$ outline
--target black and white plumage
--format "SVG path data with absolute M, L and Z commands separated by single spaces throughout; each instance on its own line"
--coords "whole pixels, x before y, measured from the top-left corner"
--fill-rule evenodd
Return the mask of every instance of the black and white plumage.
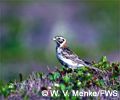
M 101 70 L 92 66 L 91 65 L 90 63 L 85 61 L 81 59 L 74 53 L 68 48 L 66 39 L 61 36 L 57 36 L 52 39 L 56 42 L 56 55 L 61 64 L 65 66 L 66 67 L 70 68 L 75 69 L 79 67 L 85 66 L 91 68 L 89 69 L 93 69 L 97 71 L 101 71 Z

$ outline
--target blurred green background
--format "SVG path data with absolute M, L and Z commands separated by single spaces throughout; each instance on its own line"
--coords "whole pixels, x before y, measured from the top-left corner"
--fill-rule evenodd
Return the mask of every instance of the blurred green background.
M 54 70 L 54 66 L 60 66 L 60 65 L 56 58 L 55 53 L 55 44 L 51 39 L 56 35 L 63 35 L 68 41 L 69 47 L 82 58 L 91 61 L 95 60 L 96 62 L 102 57 L 100 56 L 106 55 L 111 62 L 116 61 L 120 61 L 120 31 L 119 27 L 120 21 L 120 0 L 75 0 L 58 0 L 54 1 L 54 0 L 49 1 L 33 0 L 27 1 L 29 0 L 0 0 L 0 80 L 8 81 L 12 79 L 17 79 L 19 72 L 26 76 L 33 71 L 35 72 L 38 71 L 47 72 L 47 66 Z

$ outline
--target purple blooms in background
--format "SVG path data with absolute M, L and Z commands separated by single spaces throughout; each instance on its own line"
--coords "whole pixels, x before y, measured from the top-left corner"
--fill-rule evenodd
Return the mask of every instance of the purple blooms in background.
M 31 2 L 24 2 L 26 1 L 20 2 L 15 1 L 13 2 L 2 2 L 1 0 L 0 5 L 0 32 L 1 58 L 0 62 L 1 62 L 0 68 L 1 68 L 2 72 L 0 70 L 1 76 L 5 76 L 2 71 L 8 69 L 8 74 L 10 70 L 15 68 L 19 73 L 19 68 L 21 72 L 26 72 L 27 69 L 28 72 L 35 71 L 43 69 L 42 65 L 47 66 L 47 65 L 51 66 L 55 66 L 58 64 L 55 55 L 55 45 L 51 39 L 56 35 L 61 35 L 65 36 L 68 40 L 71 49 L 76 49 L 73 51 L 77 51 L 77 53 L 81 58 L 85 58 L 91 61 L 94 60 L 98 60 L 101 56 L 106 55 L 110 61 L 120 61 L 120 50 L 119 42 L 120 38 L 119 33 L 119 28 L 118 21 L 119 17 L 118 12 L 119 12 L 118 8 L 119 6 L 117 1 L 89 1 L 91 2 L 83 1 L 76 1 L 66 2 L 62 1 L 56 2 L 43 2 L 39 1 Z M 6 63 L 4 63 L 2 59 L 4 59 Z M 27 67 L 22 67 L 26 65 Z M 19 66 L 22 66 L 20 69 Z M 6 67 L 1 67 L 4 66 Z M 15 72 L 17 71 L 12 71 Z

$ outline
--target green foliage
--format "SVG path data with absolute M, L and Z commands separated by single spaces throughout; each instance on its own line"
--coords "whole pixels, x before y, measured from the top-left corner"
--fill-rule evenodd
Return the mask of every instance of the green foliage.
M 13 83 L 9 83 L 5 85 L 1 84 L 0 85 L 0 94 L 3 94 L 5 97 L 9 95 L 9 94 L 14 92 L 15 90 L 15 85 Z
M 44 90 L 52 90 L 67 91 L 69 92 L 73 90 L 85 90 L 96 91 L 96 88 L 100 90 L 102 89 L 105 90 L 115 90 L 120 91 L 120 77 L 119 79 L 120 73 L 120 64 L 118 63 L 110 63 L 104 55 L 98 63 L 93 63 L 93 67 L 94 66 L 104 71 L 102 74 L 102 72 L 98 72 L 94 70 L 89 69 L 85 67 L 78 68 L 74 70 L 73 69 L 65 68 L 63 65 L 61 68 L 54 70 L 56 71 L 51 72 L 46 75 L 40 72 L 34 73 L 31 74 L 28 79 L 24 80 L 19 81 L 21 82 L 10 82 L 4 86 L 2 82 L 0 84 L 0 94 L 6 96 L 4 97 L 10 98 L 11 96 L 11 94 L 15 94 L 15 97 L 23 98 L 26 100 L 32 97 L 37 97 L 41 98 L 41 92 Z M 67 96 L 63 96 L 63 94 L 64 93 L 60 92 L 60 96 L 56 97 L 55 95 L 51 98 L 54 99 L 61 99 L 70 100 L 68 99 L 76 100 L 81 98 L 82 100 L 82 97 Z M 86 97 L 89 98 L 94 98 L 92 97 Z M 21 76 L 23 77 L 22 74 Z M 14 95 L 13 96 L 14 98 Z
M 54 74 L 50 74 L 49 76 L 50 80 L 54 80 L 53 81 L 59 78 L 60 77 L 60 73 L 56 72 Z

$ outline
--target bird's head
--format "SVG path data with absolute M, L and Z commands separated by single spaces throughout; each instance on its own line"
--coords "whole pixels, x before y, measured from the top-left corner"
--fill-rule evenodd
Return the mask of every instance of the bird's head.
M 65 38 L 61 36 L 55 36 L 53 39 L 56 43 L 58 47 L 62 47 L 63 48 L 67 47 L 67 43 Z

